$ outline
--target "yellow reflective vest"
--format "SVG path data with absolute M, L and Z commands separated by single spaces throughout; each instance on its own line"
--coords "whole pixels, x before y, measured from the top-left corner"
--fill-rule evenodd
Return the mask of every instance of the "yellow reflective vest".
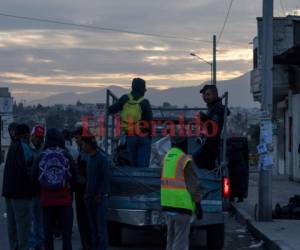
M 192 214 L 194 214 L 196 210 L 196 205 L 187 189 L 184 174 L 184 169 L 192 160 L 191 156 L 186 155 L 184 152 L 177 148 L 173 147 L 166 155 L 164 161 L 162 172 L 161 181 L 161 206 L 164 208 L 168 209 L 168 208 L 180 211 L 186 211 Z

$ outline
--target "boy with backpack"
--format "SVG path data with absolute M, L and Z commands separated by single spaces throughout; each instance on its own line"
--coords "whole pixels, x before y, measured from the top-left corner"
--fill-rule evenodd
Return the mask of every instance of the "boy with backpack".
M 71 238 L 72 234 L 73 218 L 72 199 L 73 201 L 73 192 L 76 180 L 76 176 L 73 159 L 65 150 L 64 137 L 57 129 L 49 129 L 46 134 L 45 145 L 43 150 L 36 160 L 33 167 L 32 178 L 34 186 L 39 192 L 41 204 L 43 211 L 43 219 L 45 240 L 44 242 L 45 250 L 54 250 L 53 238 L 56 228 L 56 223 L 58 220 L 62 236 L 63 250 L 72 250 L 72 242 Z
M 116 103 L 109 107 L 109 114 L 113 114 L 121 112 L 121 125 L 123 132 L 126 136 L 127 149 L 130 157 L 131 167 L 140 167 L 145 168 L 149 167 L 150 156 L 151 152 L 151 126 L 150 122 L 152 121 L 153 117 L 151 106 L 150 102 L 146 99 L 144 97 L 146 90 L 146 83 L 144 79 L 138 78 L 134 78 L 132 82 L 132 89 L 131 93 L 123 95 Z M 140 126 L 140 129 L 136 129 L 143 120 L 148 126 Z

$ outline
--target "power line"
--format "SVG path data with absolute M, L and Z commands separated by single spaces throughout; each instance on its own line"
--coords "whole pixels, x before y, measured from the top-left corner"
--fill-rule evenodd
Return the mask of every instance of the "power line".
M 121 29 L 106 27 L 97 26 L 91 25 L 79 24 L 67 22 L 59 21 L 57 20 L 40 18 L 24 16 L 14 15 L 0 12 L 0 16 L 11 18 L 37 22 L 43 23 L 47 23 L 67 26 L 79 28 L 96 30 L 100 31 L 111 32 L 127 34 L 144 36 L 161 38 L 175 40 L 182 40 L 192 42 L 201 42 L 211 44 L 211 40 L 200 39 L 196 38 L 180 37 L 169 35 L 162 35 L 153 33 L 149 33 L 133 31 Z M 224 44 L 231 44 L 244 45 L 244 43 L 240 42 L 221 42 Z
M 234 0 L 231 0 L 229 5 L 225 19 L 220 32 L 218 38 L 217 44 L 219 44 L 221 39 L 227 23 L 230 15 L 231 13 L 231 11 Z
M 49 23 L 59 25 L 71 26 L 73 27 L 89 29 L 98 30 L 102 31 L 120 33 L 127 34 L 144 36 L 153 37 L 163 38 L 167 39 L 182 40 L 193 42 L 198 42 L 211 43 L 211 41 L 207 40 L 194 38 L 180 37 L 169 35 L 163 35 L 151 33 L 140 32 L 121 29 L 106 27 L 97 26 L 91 25 L 79 24 L 48 19 L 32 17 L 15 15 L 0 12 L 0 16 L 12 18 L 16 19 L 20 19 L 30 21 L 45 23 Z

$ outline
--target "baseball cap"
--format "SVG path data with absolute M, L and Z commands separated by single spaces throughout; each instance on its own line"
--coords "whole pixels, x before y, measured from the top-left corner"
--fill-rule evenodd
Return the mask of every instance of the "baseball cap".
M 32 130 L 31 135 L 33 135 L 37 137 L 44 137 L 45 135 L 45 128 L 41 125 L 35 125 Z

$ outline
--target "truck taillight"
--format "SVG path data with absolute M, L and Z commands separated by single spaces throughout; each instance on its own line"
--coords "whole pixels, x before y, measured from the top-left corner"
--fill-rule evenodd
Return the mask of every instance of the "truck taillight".
M 229 178 L 225 177 L 223 177 L 223 197 L 225 198 L 229 198 L 230 196 L 230 182 Z

